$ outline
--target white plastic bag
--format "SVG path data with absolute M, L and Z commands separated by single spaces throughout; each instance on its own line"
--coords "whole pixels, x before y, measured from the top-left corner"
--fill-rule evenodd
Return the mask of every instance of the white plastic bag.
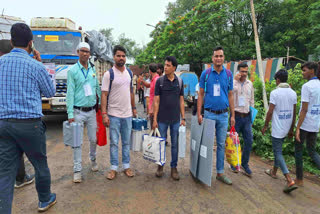
M 165 138 L 161 138 L 160 135 L 159 131 L 156 127 L 156 129 L 151 131 L 149 135 L 147 134 L 146 133 L 143 137 L 143 158 L 150 161 L 162 166 L 165 164 L 166 160 L 166 153 L 165 142 Z M 154 132 L 156 136 L 152 136 Z
M 178 148 L 178 157 L 181 158 L 185 158 L 186 148 L 186 128 L 185 126 L 181 126 L 179 127 L 179 131 Z
M 66 146 L 70 146 L 74 148 L 76 147 L 80 147 L 82 145 L 83 137 L 83 127 L 84 127 L 83 123 L 79 123 L 75 122 L 69 123 L 68 121 L 64 121 L 63 124 L 63 137 L 64 143 Z

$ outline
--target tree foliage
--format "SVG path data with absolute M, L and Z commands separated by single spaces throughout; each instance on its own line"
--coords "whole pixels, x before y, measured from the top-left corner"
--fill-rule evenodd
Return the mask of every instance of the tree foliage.
M 166 21 L 160 21 L 150 35 L 153 38 L 146 48 L 136 59 L 136 64 L 147 64 L 151 62 L 162 62 L 166 55 L 175 55 L 180 65 L 186 63 L 191 65 L 192 70 L 200 72 L 202 68 L 203 63 L 211 62 L 212 50 L 215 46 L 220 45 L 224 46 L 225 52 L 226 60 L 242 60 L 255 58 L 255 47 L 249 0 L 207 0 L 195 1 L 179 0 L 175 3 L 168 4 L 167 17 Z M 256 16 L 263 58 L 270 57 L 277 57 L 286 56 L 288 45 L 290 48 L 290 54 L 302 58 L 307 59 L 308 55 L 316 52 L 317 48 L 320 50 L 319 41 L 320 20 L 319 3 L 317 0 L 308 0 L 304 1 L 290 0 L 255 0 L 255 6 Z M 190 5 L 195 6 L 190 10 Z
M 112 32 L 113 28 L 105 28 L 100 30 L 100 32 L 105 36 L 107 40 L 111 42 L 112 46 L 116 45 L 120 45 L 124 47 L 127 51 L 127 56 L 130 58 L 134 58 L 142 52 L 142 48 L 140 48 L 138 44 L 133 40 L 129 38 L 126 37 L 124 33 L 120 34 L 118 38 L 115 40 L 112 34 Z

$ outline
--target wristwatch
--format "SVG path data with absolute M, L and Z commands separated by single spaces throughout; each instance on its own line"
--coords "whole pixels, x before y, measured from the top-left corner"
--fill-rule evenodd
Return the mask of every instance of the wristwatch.
M 181 119 L 185 121 L 187 119 L 183 118 Z
M 132 110 L 135 110 L 136 108 L 137 107 L 132 107 Z

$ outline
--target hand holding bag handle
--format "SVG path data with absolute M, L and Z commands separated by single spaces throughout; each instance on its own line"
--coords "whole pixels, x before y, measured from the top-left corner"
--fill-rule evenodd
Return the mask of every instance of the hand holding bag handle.
M 160 133 L 157 127 L 155 130 L 151 130 L 151 132 L 149 134 L 150 137 L 153 136 L 154 133 L 156 137 L 161 137 Z
M 234 133 L 232 134 L 236 133 L 236 130 L 234 126 L 231 126 L 230 131 L 230 133 Z

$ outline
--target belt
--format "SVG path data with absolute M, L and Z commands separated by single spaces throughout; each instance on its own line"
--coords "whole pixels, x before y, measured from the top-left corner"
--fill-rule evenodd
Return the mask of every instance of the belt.
M 89 107 L 82 107 L 74 106 L 74 108 L 80 110 L 81 111 L 88 112 L 96 108 L 96 104 L 95 106 Z
M 221 110 L 212 110 L 208 108 L 205 108 L 205 110 L 215 114 L 221 114 L 227 112 L 228 112 L 228 108 Z
M 0 119 L 2 120 L 10 122 L 34 122 L 41 121 L 41 118 L 34 118 L 22 119 L 12 118 L 9 118 L 5 119 Z
M 236 112 L 235 110 L 235 116 L 242 117 L 242 118 L 246 117 L 250 115 L 250 113 L 244 113 Z

